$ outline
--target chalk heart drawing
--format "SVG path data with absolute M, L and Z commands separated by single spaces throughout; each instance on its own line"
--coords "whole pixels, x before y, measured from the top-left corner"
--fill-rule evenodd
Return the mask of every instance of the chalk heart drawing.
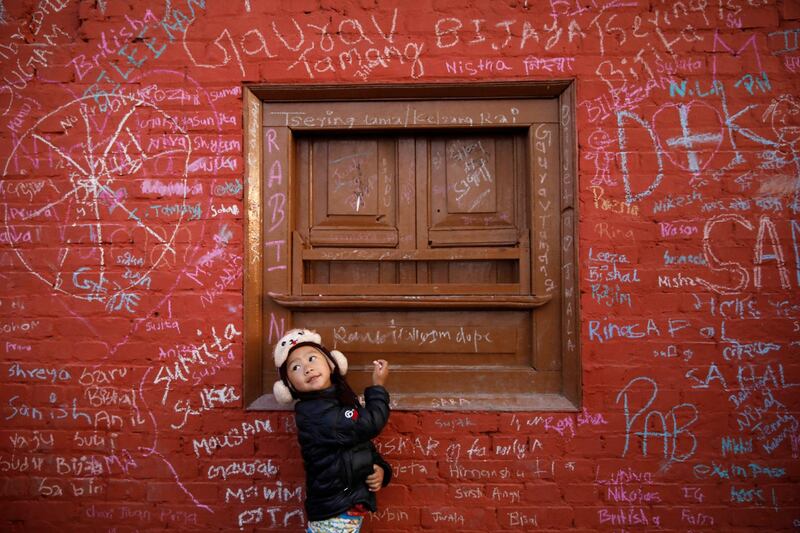
M 186 214 L 185 197 L 169 199 L 175 216 L 158 219 L 158 211 L 150 214 L 147 202 L 140 199 L 133 204 L 141 180 L 150 176 L 181 182 L 186 191 L 187 165 L 192 152 L 189 138 L 175 120 L 153 104 L 131 96 L 113 95 L 114 106 L 99 110 L 92 95 L 75 99 L 45 115 L 19 138 L 4 166 L 0 191 L 5 191 L 6 207 L 2 224 L 10 245 L 26 269 L 58 294 L 97 304 L 110 312 L 126 314 L 148 312 L 137 307 L 141 293 L 149 291 L 150 275 L 174 250 L 175 237 Z M 164 132 L 174 136 L 185 136 L 183 146 L 155 151 L 146 150 L 138 123 L 157 117 Z M 41 163 L 30 170 L 12 170 L 11 162 L 18 152 L 38 154 Z M 34 194 L 14 196 L 7 191 L 19 190 L 19 183 L 29 183 Z M 31 237 L 32 229 L 37 231 L 37 243 Z
M 723 123 L 718 111 L 704 102 L 694 101 L 684 104 L 665 104 L 653 116 L 652 121 L 654 130 L 657 134 L 664 153 L 674 165 L 685 171 L 697 174 L 705 170 L 721 146 L 724 136 Z

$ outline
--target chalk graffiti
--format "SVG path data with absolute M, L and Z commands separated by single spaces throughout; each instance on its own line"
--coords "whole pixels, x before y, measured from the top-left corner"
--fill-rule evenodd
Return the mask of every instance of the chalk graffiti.
M 26 171 L 17 165 L 16 160 L 24 145 L 47 147 L 54 158 L 48 163 L 51 169 L 61 169 L 69 175 L 69 181 L 51 182 L 51 188 L 41 188 L 30 194 L 31 208 L 26 217 L 10 220 L 6 211 L 5 231 L 12 231 L 48 210 L 56 211 L 63 226 L 55 237 L 62 245 L 53 250 L 48 262 L 34 257 L 25 249 L 15 245 L 14 252 L 28 271 L 55 291 L 83 300 L 103 303 L 109 311 L 137 312 L 139 297 L 138 292 L 148 280 L 148 275 L 170 251 L 184 214 L 183 210 L 177 213 L 176 222 L 172 228 L 162 228 L 149 221 L 146 213 L 138 213 L 138 207 L 128 206 L 124 198 L 115 192 L 121 179 L 132 179 L 158 159 L 176 159 L 183 162 L 185 180 L 187 164 L 191 155 L 191 148 L 149 152 L 143 149 L 132 125 L 137 113 L 152 112 L 171 121 L 169 115 L 143 101 L 119 96 L 124 105 L 119 109 L 116 124 L 101 130 L 98 137 L 90 97 L 84 97 L 66 104 L 47 114 L 25 133 L 14 148 L 3 169 L 4 180 L 9 180 L 11 175 Z M 116 242 L 115 237 L 131 219 L 134 224 L 133 232 L 140 234 L 161 250 L 154 261 L 140 270 L 137 277 L 126 279 L 110 269 L 110 244 Z M 92 268 L 85 266 L 75 267 L 70 257 L 76 253 L 74 242 L 89 245 L 82 251 L 81 262 L 91 259 L 96 265 Z M 48 132 L 55 131 L 68 132 L 82 140 L 71 146 Z M 104 205 L 109 217 L 101 216 Z
M 617 395 L 615 403 L 619 404 L 621 399 L 624 412 L 626 429 L 625 444 L 621 454 L 624 458 L 629 451 L 631 434 L 641 438 L 641 452 L 643 456 L 648 456 L 649 438 L 662 438 L 662 445 L 658 452 L 667 462 L 685 462 L 693 456 L 697 448 L 698 442 L 696 436 L 690 429 L 698 420 L 699 412 L 694 404 L 684 402 L 673 406 L 666 411 L 650 410 L 658 395 L 658 386 L 655 380 L 647 377 L 639 377 L 632 379 Z M 639 409 L 632 413 L 630 393 L 638 384 L 650 389 L 648 398 Z M 639 418 L 644 414 L 640 431 L 632 431 Z M 651 416 L 655 423 L 655 428 L 651 421 Z

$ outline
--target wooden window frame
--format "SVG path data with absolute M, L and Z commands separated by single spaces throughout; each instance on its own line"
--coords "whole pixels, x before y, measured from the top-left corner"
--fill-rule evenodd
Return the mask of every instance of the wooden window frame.
M 369 307 L 387 309 L 408 307 L 456 310 L 460 308 L 495 307 L 510 309 L 535 307 L 546 300 L 539 296 L 508 296 L 499 301 L 492 296 L 483 298 L 436 295 L 410 301 L 407 297 L 379 295 L 363 298 L 298 298 L 291 294 L 273 294 L 265 288 L 265 225 L 270 214 L 265 199 L 269 169 L 265 168 L 264 104 L 291 104 L 300 106 L 317 103 L 415 100 L 420 101 L 502 99 L 557 99 L 560 159 L 558 177 L 560 212 L 558 227 L 561 274 L 559 298 L 561 313 L 560 393 L 531 392 L 498 398 L 491 395 L 466 394 L 458 399 L 449 394 L 442 398 L 410 398 L 399 405 L 400 409 L 456 410 L 533 410 L 564 411 L 577 410 L 581 403 L 581 367 L 578 328 L 579 323 L 577 259 L 577 150 L 575 126 L 575 93 L 573 80 L 548 80 L 550 81 L 452 84 L 322 85 L 249 85 L 244 87 L 245 195 L 244 349 L 243 382 L 245 404 L 249 410 L 280 410 L 288 408 L 277 403 L 271 395 L 271 387 L 277 375 L 271 363 L 269 336 L 290 328 L 290 324 L 272 322 L 269 306 L 281 305 L 291 308 L 324 309 Z M 298 259 L 288 234 L 283 250 L 290 269 Z M 288 125 L 281 140 L 292 151 L 292 127 Z M 328 125 L 309 127 L 305 124 L 302 129 L 333 131 L 347 128 Z M 533 121 L 520 120 L 513 127 L 530 127 Z M 529 134 L 529 154 L 533 154 L 535 141 Z M 534 170 L 534 157 L 529 155 L 528 169 Z M 283 173 L 294 173 L 289 164 Z M 287 199 L 286 216 L 290 216 L 290 206 Z M 442 125 L 441 129 L 453 129 L 454 125 Z

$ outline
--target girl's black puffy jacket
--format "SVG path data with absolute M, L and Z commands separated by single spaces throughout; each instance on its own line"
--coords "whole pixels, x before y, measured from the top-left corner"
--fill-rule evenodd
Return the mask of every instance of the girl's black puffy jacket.
M 365 480 L 373 471 L 373 463 L 384 469 L 383 485 L 387 486 L 392 476 L 391 467 L 378 453 L 371 441 L 384 428 L 389 416 L 389 394 L 383 386 L 373 386 L 365 389 L 364 393 L 366 406 L 356 408 L 343 406 L 338 400 L 335 387 L 311 394 L 305 394 L 295 406 L 296 421 L 299 441 L 306 474 L 306 499 L 305 506 L 308 519 L 312 521 L 322 520 L 339 515 L 360 502 L 373 512 L 377 510 L 375 493 L 369 491 Z

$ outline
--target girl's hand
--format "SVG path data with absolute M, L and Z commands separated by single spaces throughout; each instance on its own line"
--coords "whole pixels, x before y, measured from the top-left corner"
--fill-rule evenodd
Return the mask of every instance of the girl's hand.
M 388 361 L 381 359 L 373 361 L 374 367 L 372 378 L 373 385 L 377 385 L 384 386 L 388 378 L 389 368 Z
M 373 473 L 366 478 L 366 483 L 368 487 L 371 492 L 376 492 L 381 489 L 383 484 L 384 474 L 383 468 L 379 466 L 374 464 L 373 467 Z

